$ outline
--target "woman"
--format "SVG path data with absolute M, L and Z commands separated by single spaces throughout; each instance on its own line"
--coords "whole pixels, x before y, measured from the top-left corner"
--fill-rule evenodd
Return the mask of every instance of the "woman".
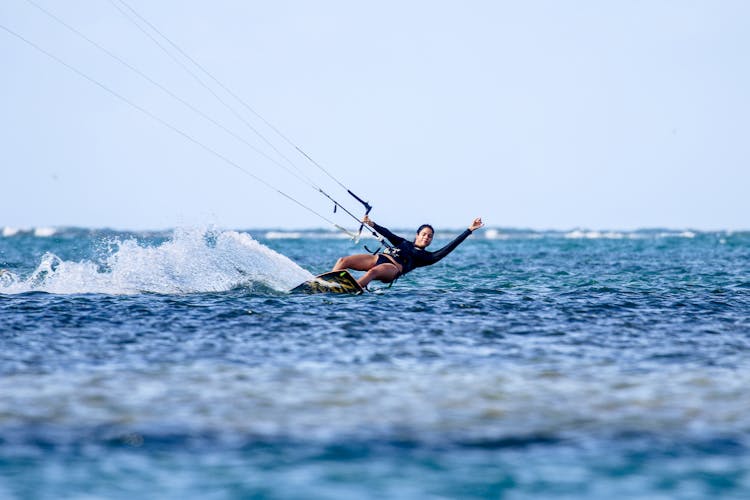
M 402 275 L 416 268 L 434 264 L 450 253 L 474 231 L 484 226 L 481 218 L 476 218 L 469 227 L 449 244 L 434 252 L 424 250 L 431 244 L 434 234 L 434 229 L 426 223 L 418 228 L 415 240 L 411 242 L 394 234 L 386 228 L 374 223 L 366 214 L 361 222 L 373 228 L 392 243 L 393 248 L 388 248 L 382 253 L 374 254 L 357 254 L 338 259 L 332 271 L 348 269 L 367 272 L 356 281 L 364 288 L 373 280 L 378 280 L 389 284 Z

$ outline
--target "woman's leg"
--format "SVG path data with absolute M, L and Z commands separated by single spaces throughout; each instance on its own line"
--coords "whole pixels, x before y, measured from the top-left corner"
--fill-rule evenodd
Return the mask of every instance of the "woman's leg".
M 368 271 L 376 265 L 377 261 L 377 255 L 367 254 L 358 254 L 339 258 L 331 271 L 337 271 L 347 269 L 351 269 L 359 271 Z

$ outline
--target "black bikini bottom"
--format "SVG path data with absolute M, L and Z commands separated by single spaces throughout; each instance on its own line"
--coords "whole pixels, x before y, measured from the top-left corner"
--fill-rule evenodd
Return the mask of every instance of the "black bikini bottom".
M 383 254 L 378 254 L 377 260 L 376 262 L 376 266 L 384 263 L 393 264 L 393 261 L 387 257 Z
M 378 257 L 376 262 L 376 266 L 379 265 L 387 263 L 395 266 L 395 265 L 392 260 L 391 260 L 383 254 L 378 254 Z M 395 277 L 389 282 L 391 286 L 402 274 L 399 270 Z

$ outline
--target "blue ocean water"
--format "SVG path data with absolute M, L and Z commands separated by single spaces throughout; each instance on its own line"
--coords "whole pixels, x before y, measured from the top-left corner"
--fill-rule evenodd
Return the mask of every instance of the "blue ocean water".
M 0 241 L 0 325 L 0 498 L 237 498 L 748 498 L 750 483 L 750 233 L 655 230 L 628 232 L 545 232 L 493 229 L 478 232 L 438 265 L 409 273 L 393 286 L 357 297 L 290 295 L 287 290 L 313 274 L 328 270 L 337 257 L 362 248 L 325 232 L 237 231 L 204 228 L 148 233 L 76 229 L 6 230 Z M 436 248 L 456 233 L 437 231 Z

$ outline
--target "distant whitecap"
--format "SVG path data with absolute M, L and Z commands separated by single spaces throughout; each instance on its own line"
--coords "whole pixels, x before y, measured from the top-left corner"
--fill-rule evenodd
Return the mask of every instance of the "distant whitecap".
M 39 237 L 48 237 L 52 236 L 57 232 L 55 228 L 49 227 L 38 227 L 34 229 L 34 236 Z

